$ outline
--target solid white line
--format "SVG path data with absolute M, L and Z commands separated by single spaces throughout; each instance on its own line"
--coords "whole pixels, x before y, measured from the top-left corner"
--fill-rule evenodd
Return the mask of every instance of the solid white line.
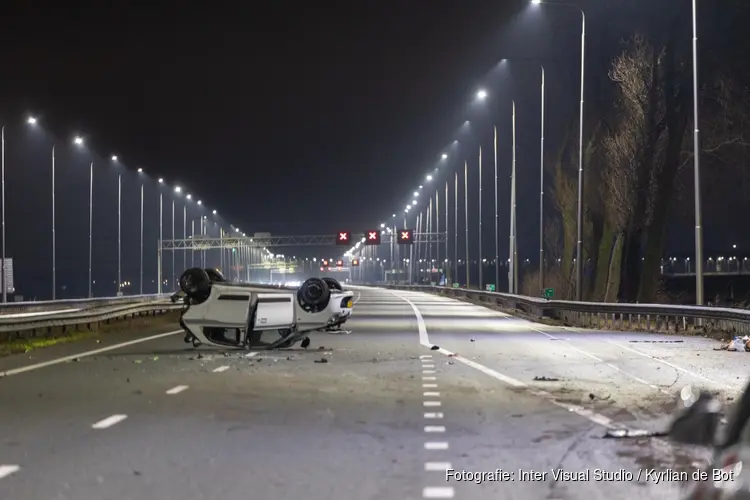
M 451 463 L 447 462 L 426 462 L 424 467 L 426 471 L 437 471 L 444 472 L 452 468 Z
M 16 465 L 0 465 L 0 479 L 4 478 L 20 470 L 20 466 Z
M 423 374 L 434 374 L 437 372 L 434 370 L 423 370 Z
M 0 315 L 0 319 L 4 319 L 23 318 L 28 317 L 47 316 L 51 316 L 68 313 L 75 312 L 83 310 L 79 308 L 68 308 L 70 309 L 65 309 L 49 311 L 41 311 L 24 313 L 20 313 L 6 314 Z
M 216 368 L 212 371 L 215 373 L 219 373 L 227 370 L 231 367 L 225 365 Z
M 441 406 L 441 402 L 439 401 L 424 401 L 423 404 L 424 407 L 439 407 Z
M 444 416 L 444 414 L 440 412 L 426 412 L 428 413 L 424 413 L 424 418 L 429 419 L 442 419 Z
M 188 385 L 179 385 L 175 387 L 166 391 L 166 394 L 173 395 L 178 394 L 188 389 Z
M 423 489 L 423 498 L 454 498 L 454 488 L 450 487 L 427 487 Z
M 425 397 L 440 397 L 440 392 L 424 392 L 423 395 Z
M 420 359 L 427 359 L 432 358 L 432 355 L 420 355 Z
M 436 379 L 436 377 L 434 376 L 423 376 L 422 379 L 424 381 L 435 381 Z
M 445 450 L 449 449 L 449 446 L 448 442 L 426 442 L 423 447 L 427 450 Z
M 609 418 L 579 406 L 561 402 L 556 399 L 553 395 L 545 391 L 532 389 L 528 384 L 505 375 L 473 361 L 459 356 L 452 352 L 442 348 L 438 348 L 437 352 L 450 357 L 489 376 L 514 387 L 522 388 L 528 390 L 530 393 L 542 398 L 557 406 L 566 410 L 577 414 L 599 425 L 609 428 L 617 428 L 621 429 L 626 427 L 615 423 Z M 423 346 L 431 348 L 434 346 L 430 343 L 423 317 L 419 312 L 416 306 L 412 301 L 405 297 L 394 293 L 394 295 L 400 298 L 409 304 L 414 310 L 418 325 L 420 342 Z
M 176 330 L 170 332 L 149 336 L 98 349 L 93 350 L 71 355 L 13 369 L 2 372 L 0 376 L 8 376 L 15 375 L 47 367 L 85 357 L 88 357 L 129 346 L 152 340 L 158 339 L 184 332 L 183 330 Z
M 425 388 L 438 388 L 438 384 L 434 384 L 430 383 L 431 384 L 422 384 L 422 387 Z
M 126 419 L 128 415 L 121 414 L 117 414 L 106 418 L 92 425 L 92 429 L 105 429 L 114 425 Z
M 443 426 L 425 426 L 424 428 L 424 432 L 429 433 L 442 433 L 446 431 L 446 428 Z

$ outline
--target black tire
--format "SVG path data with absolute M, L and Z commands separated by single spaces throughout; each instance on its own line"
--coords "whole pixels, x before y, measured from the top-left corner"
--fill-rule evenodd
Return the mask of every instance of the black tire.
M 207 299 L 210 293 L 211 281 L 206 271 L 200 268 L 192 268 L 185 271 L 180 277 L 179 282 L 180 288 L 189 298 L 195 302 L 201 302 Z
M 206 268 L 205 271 L 210 281 L 215 283 L 218 282 L 225 282 L 227 281 L 221 272 L 217 269 L 210 268 Z
M 329 277 L 325 277 L 321 279 L 326 283 L 330 290 L 341 291 L 343 291 L 343 288 L 339 281 L 333 278 Z
M 330 298 L 330 289 L 324 280 L 319 278 L 308 278 L 299 288 L 297 292 L 297 299 L 300 306 L 308 313 L 316 313 L 324 310 L 328 305 Z

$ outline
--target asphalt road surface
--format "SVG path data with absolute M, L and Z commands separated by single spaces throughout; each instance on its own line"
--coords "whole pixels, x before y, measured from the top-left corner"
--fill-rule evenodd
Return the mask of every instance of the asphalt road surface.
M 639 333 L 593 332 L 543 326 L 470 304 L 418 293 L 359 288 L 349 335 L 316 334 L 310 348 L 252 354 L 188 348 L 179 332 L 147 331 L 113 334 L 0 360 L 0 494 L 0 498 L 10 500 L 246 499 L 379 500 L 434 498 L 485 499 L 659 499 L 680 497 L 679 482 L 658 482 L 649 469 L 694 471 L 706 457 L 706 451 L 674 446 L 661 439 L 604 439 L 606 428 L 663 429 L 668 424 L 678 391 L 690 384 L 717 390 L 729 399 L 745 384 L 747 353 L 714 352 L 715 341 Z M 554 480 L 553 470 L 590 474 L 579 481 Z M 457 480 L 463 473 L 484 474 L 483 481 Z

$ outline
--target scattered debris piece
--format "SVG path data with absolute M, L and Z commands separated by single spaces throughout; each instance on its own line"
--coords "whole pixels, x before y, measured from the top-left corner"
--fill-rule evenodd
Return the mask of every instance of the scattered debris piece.
M 325 347 L 324 346 L 320 346 L 319 345 L 318 350 L 325 350 Z
M 224 357 L 230 357 L 231 353 L 229 352 L 225 352 L 223 353 Z
M 73 358 L 72 362 L 73 361 L 74 362 L 78 362 L 81 360 L 78 358 Z
M 448 361 L 447 364 L 452 365 L 456 364 L 452 361 Z
M 668 436 L 668 432 L 660 431 L 634 430 L 628 429 L 610 429 L 605 433 L 604 438 L 616 438 L 614 439 L 628 438 L 660 437 L 664 437 Z
M 724 350 L 733 352 L 737 352 L 741 351 L 750 352 L 750 336 L 746 336 L 742 337 L 737 336 L 733 339 L 727 343 L 718 348 L 714 348 L 714 350 Z
M 134 362 L 133 360 L 134 364 L 140 364 L 143 362 L 140 360 L 134 360 Z
M 410 356 L 409 359 L 412 360 L 417 359 L 417 356 Z
M 140 471 L 136 470 L 134 470 L 133 473 L 135 476 L 140 476 L 142 473 Z
M 471 337 L 470 342 L 475 342 L 475 340 L 476 339 L 472 338 Z
M 449 358 L 458 357 L 458 354 L 453 353 L 451 354 L 448 355 Z
M 555 382 L 559 381 L 559 379 L 558 378 L 542 376 L 535 376 L 533 380 L 536 381 Z
M 197 359 L 202 359 L 205 357 L 201 354 L 198 354 L 197 357 Z
M 589 399 L 593 401 L 596 397 L 593 393 L 589 393 Z
M 153 359 L 153 361 L 157 361 L 159 360 L 159 356 L 155 356 L 151 359 Z
M 327 363 L 329 362 L 327 358 L 322 358 L 318 360 L 313 361 L 316 363 Z
M 628 342 L 633 343 L 641 343 L 662 344 L 683 343 L 684 343 L 684 340 L 631 340 Z
M 434 350 L 438 350 L 441 348 L 437 345 L 432 345 L 431 350 L 436 351 Z

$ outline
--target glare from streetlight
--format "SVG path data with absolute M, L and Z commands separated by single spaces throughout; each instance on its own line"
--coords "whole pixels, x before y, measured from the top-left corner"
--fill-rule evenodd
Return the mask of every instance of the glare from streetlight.
M 202 205 L 202 201 L 200 200 L 198 200 L 197 203 L 198 205 Z
M 380 225 L 381 228 L 384 228 L 385 226 L 384 222 L 383 224 L 382 222 Z
M 532 0 L 531 2 L 532 4 L 536 4 L 537 5 L 542 3 L 542 0 Z
M 143 168 L 138 168 L 137 171 L 138 173 L 142 173 L 143 172 Z
M 426 178 L 427 181 L 431 181 L 432 180 L 432 176 L 431 175 L 427 175 Z
M 187 194 L 186 198 L 189 200 L 193 199 L 192 198 L 192 195 L 191 194 Z
M 159 178 L 158 181 L 161 185 L 162 184 L 164 183 L 164 179 L 163 178 Z
M 415 191 L 413 194 L 413 196 L 417 197 L 419 196 L 419 192 Z
M 214 209 L 212 213 L 215 215 L 217 214 L 217 211 L 215 210 Z
M 396 214 L 392 214 L 392 217 L 395 218 L 396 216 Z
M 479 100 L 483 100 L 487 97 L 487 93 L 484 89 L 480 89 L 477 93 L 477 99 Z
M 112 155 L 111 158 L 112 161 L 117 161 L 118 159 L 117 155 Z
M 181 188 L 178 186 L 176 186 L 174 191 L 177 193 L 180 193 L 181 192 Z
M 412 203 L 412 205 L 416 205 L 417 204 L 417 200 L 413 200 Z
M 441 156 L 441 157 L 443 160 L 447 159 L 448 155 L 445 153 L 444 152 Z
M 31 125 L 35 125 L 37 123 L 37 119 L 35 117 L 31 116 L 27 118 L 27 123 Z
M 74 138 L 74 143 L 79 146 L 83 144 L 83 138 L 82 138 L 79 136 L 78 136 Z

